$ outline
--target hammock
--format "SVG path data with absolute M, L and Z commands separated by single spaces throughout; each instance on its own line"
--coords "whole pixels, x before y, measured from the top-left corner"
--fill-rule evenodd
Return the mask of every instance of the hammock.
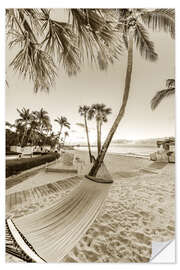
M 26 202 L 26 203 L 31 204 L 38 202 L 41 199 L 52 194 L 61 192 L 73 187 L 79 183 L 81 179 L 80 177 L 76 176 L 73 176 L 60 180 L 53 183 L 50 183 L 32 188 L 16 192 L 6 195 L 6 212 L 7 212 L 16 207 L 19 205 L 21 205 Z
M 97 216 L 107 195 L 112 182 L 111 177 L 103 163 L 98 174 L 98 178 L 92 178 L 88 176 L 83 178 L 81 184 L 76 188 L 64 199 L 48 207 L 29 215 L 11 220 L 12 219 L 7 219 L 7 234 L 6 251 L 21 258 L 26 261 L 39 262 L 60 262 L 70 251 L 81 238 L 85 232 L 86 232 Z
M 47 196 L 52 195 L 50 194 L 61 192 L 66 190 L 67 189 L 71 188 L 81 181 L 80 177 L 76 176 L 72 176 L 78 173 L 77 172 L 77 171 L 73 165 L 69 166 L 64 165 L 64 161 L 62 157 L 61 160 L 53 165 L 45 167 L 45 174 L 41 173 L 41 172 L 32 177 L 34 183 L 38 183 L 39 177 L 43 178 L 44 177 L 50 179 L 48 180 L 55 179 L 56 179 L 60 181 L 58 181 L 51 183 L 45 184 L 40 186 L 36 186 L 32 188 L 24 189 L 21 191 L 11 193 L 6 196 L 6 211 L 10 211 L 13 208 L 24 203 L 25 202 L 31 204 L 32 204 Z M 61 173 L 65 173 L 69 174 L 69 177 L 64 178 L 60 180 L 59 180 L 59 179 Z

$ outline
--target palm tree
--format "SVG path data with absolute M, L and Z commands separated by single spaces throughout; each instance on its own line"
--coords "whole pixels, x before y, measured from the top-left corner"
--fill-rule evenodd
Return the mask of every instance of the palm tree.
M 64 133 L 64 145 L 65 143 L 66 137 L 70 135 L 69 134 L 66 130 Z
M 89 138 L 89 134 L 87 122 L 87 118 L 89 111 L 90 107 L 85 105 L 83 106 L 79 106 L 79 111 L 80 115 L 84 117 L 85 128 L 86 132 L 88 147 L 89 156 L 90 160 L 91 163 L 92 161 L 92 156 L 90 142 Z
M 80 71 L 80 67 L 86 57 L 92 63 L 98 63 L 99 58 L 103 60 L 100 67 L 105 68 L 116 59 L 118 59 L 122 49 L 122 39 L 128 51 L 128 62 L 125 83 L 122 105 L 115 121 L 99 154 L 95 164 L 90 172 L 90 175 L 96 175 L 99 168 L 100 167 L 113 136 L 120 122 L 124 115 L 129 95 L 132 69 L 133 51 L 133 41 L 141 55 L 147 59 L 153 61 L 157 60 L 157 55 L 154 50 L 154 45 L 149 39 L 145 26 L 155 30 L 169 32 L 174 39 L 175 32 L 174 19 L 174 9 L 120 9 L 116 10 L 100 9 L 73 9 L 69 10 L 69 19 L 67 23 L 53 20 L 51 17 L 51 10 L 45 9 L 6 9 L 7 19 L 8 34 L 11 38 L 9 45 L 10 47 L 19 45 L 21 49 L 11 63 L 13 69 L 34 82 L 35 92 L 39 89 L 49 89 L 53 83 L 56 75 L 56 68 L 55 61 L 61 63 L 68 75 L 73 75 Z M 45 38 L 41 41 L 44 34 Z
M 126 76 L 122 102 L 119 112 L 110 130 L 106 139 L 98 156 L 89 173 L 88 174 L 95 177 L 103 161 L 108 148 L 110 143 L 117 128 L 124 115 L 129 95 L 133 63 L 133 44 L 135 44 L 140 53 L 144 57 L 148 60 L 153 61 L 157 60 L 157 55 L 154 49 L 154 44 L 150 40 L 147 32 L 145 26 L 154 28 L 152 30 L 163 30 L 170 33 L 173 38 L 175 33 L 174 16 L 174 9 L 156 9 L 152 10 L 140 9 L 118 9 L 119 19 L 118 28 L 121 33 L 128 51 Z
M 107 115 L 111 114 L 112 112 L 111 108 L 106 108 L 106 105 L 102 103 L 103 104 L 99 104 L 97 103 L 92 105 L 89 111 L 88 118 L 90 120 L 95 117 L 96 121 L 97 133 L 97 142 L 98 154 L 100 153 L 101 147 L 101 134 L 102 126 L 103 122 L 107 122 Z
M 51 125 L 50 123 L 50 119 L 48 115 L 48 112 L 46 111 L 42 108 L 41 107 L 40 111 L 34 111 L 33 114 L 37 120 L 38 124 L 39 124 L 40 134 L 43 135 L 43 130 L 47 129 Z
M 65 127 L 69 129 L 70 129 L 70 124 L 67 119 L 66 117 L 62 116 L 61 117 L 57 117 L 54 121 L 58 123 L 60 125 L 59 138 L 60 138 L 62 131 L 63 127 Z
M 25 137 L 27 134 L 28 126 L 29 128 L 32 118 L 32 114 L 29 109 L 22 108 L 24 109 L 21 110 L 17 109 L 17 111 L 19 114 L 20 118 L 16 120 L 16 125 L 20 125 L 22 127 L 23 125 L 24 130 L 23 135 L 21 139 L 20 145 L 23 146 Z
M 29 124 L 29 133 L 27 141 L 30 141 L 31 145 L 35 144 L 34 143 L 34 138 L 37 136 L 35 135 L 37 132 L 39 127 L 39 123 L 38 123 L 37 119 L 36 119 L 34 114 L 32 114 L 32 117 Z
M 168 97 L 172 95 L 175 95 L 175 79 L 170 79 L 166 80 L 166 89 L 165 89 L 158 91 L 152 99 L 151 102 L 151 109 L 153 110 L 157 109 L 156 108 L 165 97 Z

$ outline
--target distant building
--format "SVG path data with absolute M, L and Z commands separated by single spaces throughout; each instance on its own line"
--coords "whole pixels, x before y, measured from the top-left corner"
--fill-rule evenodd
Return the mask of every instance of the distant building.
M 22 153 L 22 151 L 21 146 L 10 146 L 10 151 L 18 153 Z
M 168 139 L 159 140 L 157 141 L 157 145 L 158 149 L 157 152 L 152 153 L 150 156 L 150 158 L 152 161 L 167 162 L 171 163 L 175 163 L 175 138 L 166 138 Z

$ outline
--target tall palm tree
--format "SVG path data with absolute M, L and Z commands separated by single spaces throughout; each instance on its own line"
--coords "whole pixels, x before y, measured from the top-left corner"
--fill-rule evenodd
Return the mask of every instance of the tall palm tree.
M 85 128 L 86 132 L 87 139 L 88 149 L 89 154 L 90 162 L 92 162 L 92 156 L 90 142 L 89 138 L 89 134 L 87 122 L 87 118 L 89 111 L 90 107 L 86 105 L 82 106 L 79 106 L 79 111 L 80 115 L 84 117 Z
M 170 79 L 166 80 L 166 89 L 165 89 L 158 91 L 152 99 L 151 102 L 151 109 L 153 110 L 157 109 L 156 108 L 164 98 L 168 97 L 172 95 L 175 95 L 175 79 Z
M 20 119 L 19 117 L 16 121 L 16 125 L 20 124 L 20 125 L 24 127 L 24 130 L 23 135 L 21 139 L 20 145 L 23 146 L 25 137 L 27 134 L 28 126 L 29 128 L 32 118 L 32 114 L 29 109 L 24 108 L 21 110 L 17 109 L 18 114 L 19 112 Z
M 145 26 L 154 28 L 152 30 L 163 30 L 170 33 L 173 38 L 175 33 L 174 16 L 174 9 L 156 9 L 152 10 L 140 9 L 118 9 L 119 17 L 119 22 L 117 26 L 121 34 L 128 52 L 127 61 L 127 67 L 126 74 L 125 83 L 122 102 L 119 112 L 110 130 L 106 139 L 98 156 L 89 173 L 88 174 L 95 177 L 103 161 L 108 148 L 110 143 L 117 128 L 124 115 L 128 100 L 130 88 L 132 71 L 133 63 L 133 52 L 134 42 L 142 57 L 143 56 L 146 59 L 152 61 L 157 60 L 157 55 L 154 49 L 154 45 L 152 41 L 150 41 L 147 30 L 146 30 Z
M 66 137 L 70 135 L 69 134 L 66 130 L 64 133 L 64 145 L 65 143 Z
M 102 126 L 103 122 L 107 122 L 107 115 L 111 114 L 112 112 L 111 108 L 107 108 L 105 104 L 101 103 L 102 104 L 97 103 L 92 105 L 89 111 L 88 118 L 90 120 L 95 117 L 96 121 L 97 133 L 97 142 L 98 154 L 100 153 L 101 147 L 101 136 Z
M 61 137 L 63 127 L 65 127 L 69 129 L 70 129 L 70 124 L 67 119 L 66 117 L 62 116 L 61 117 L 57 117 L 54 121 L 58 123 L 60 125 L 59 138 L 60 140 L 60 135 Z

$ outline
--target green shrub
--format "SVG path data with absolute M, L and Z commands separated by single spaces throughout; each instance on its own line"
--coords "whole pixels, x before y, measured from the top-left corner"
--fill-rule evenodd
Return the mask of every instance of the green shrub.
M 9 156 L 15 155 L 19 155 L 19 153 L 17 152 L 10 151 L 6 151 L 6 155 Z
M 33 152 L 33 155 L 44 155 L 49 154 L 49 152 Z
M 41 156 L 30 158 L 24 158 L 16 160 L 7 160 L 6 163 L 6 177 L 8 177 L 12 175 L 17 174 L 21 172 L 46 163 L 49 162 L 56 160 L 60 155 L 57 153 L 48 153 L 48 154 Z

